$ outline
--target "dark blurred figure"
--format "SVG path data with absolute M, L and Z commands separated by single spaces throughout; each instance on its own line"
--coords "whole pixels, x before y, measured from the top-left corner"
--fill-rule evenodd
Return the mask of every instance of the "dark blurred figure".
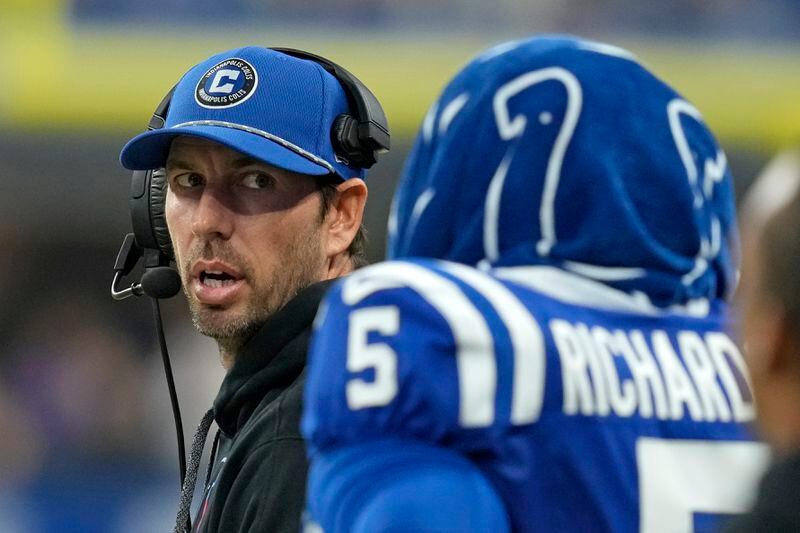
M 763 437 L 772 445 L 775 456 L 773 464 L 761 482 L 757 500 L 751 512 L 735 520 L 729 525 L 728 532 L 800 532 L 800 196 L 796 187 L 800 178 L 800 165 L 793 165 L 792 175 L 786 175 L 787 166 L 783 164 L 780 169 L 773 167 L 769 173 L 759 178 L 746 206 L 744 222 L 745 236 L 743 275 L 739 296 L 743 317 L 743 331 L 746 350 L 758 412 L 758 426 Z M 763 192 L 782 187 L 793 192 L 788 198 L 769 197 Z M 791 161 L 790 153 L 782 155 L 779 161 Z M 784 178 L 775 178 L 777 169 Z

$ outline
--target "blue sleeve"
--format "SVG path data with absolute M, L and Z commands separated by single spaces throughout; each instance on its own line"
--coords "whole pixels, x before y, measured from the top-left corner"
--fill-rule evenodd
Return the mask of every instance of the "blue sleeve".
M 408 532 L 435 533 L 455 532 L 466 533 L 490 531 L 500 533 L 509 531 L 508 517 L 501 500 L 490 483 L 476 466 L 451 450 L 417 442 L 388 439 L 347 447 L 318 454 L 312 460 L 307 491 L 308 507 L 306 531 L 318 531 L 317 527 L 326 533 L 345 533 Z
M 501 348 L 486 304 L 474 298 L 460 282 L 430 263 L 405 261 L 383 263 L 362 269 L 336 284 L 328 293 L 316 318 L 309 354 L 302 426 L 311 465 L 307 502 L 309 514 L 328 532 L 433 531 L 503 531 L 508 528 L 506 513 L 489 473 L 482 471 L 473 458 L 495 456 L 506 432 L 509 394 L 502 415 L 476 426 L 462 416 L 477 411 L 469 407 L 475 404 L 495 406 L 494 388 L 504 386 L 504 381 L 483 380 L 470 365 L 477 360 L 496 365 L 496 352 Z M 470 387 L 459 387 L 463 366 L 472 371 Z M 510 370 L 510 355 L 506 364 L 500 368 Z
M 315 330 L 310 347 L 302 427 L 312 455 L 315 451 L 358 444 L 366 440 L 390 437 L 431 442 L 453 441 L 453 434 L 461 431 L 459 423 L 459 380 L 455 354 L 456 345 L 450 324 L 431 301 L 450 288 L 442 277 L 415 265 L 386 263 L 363 269 L 333 287 L 325 298 L 315 322 Z M 415 290 L 397 279 L 404 275 L 425 278 Z M 358 388 L 369 391 L 371 401 L 360 403 L 366 396 L 356 397 Z

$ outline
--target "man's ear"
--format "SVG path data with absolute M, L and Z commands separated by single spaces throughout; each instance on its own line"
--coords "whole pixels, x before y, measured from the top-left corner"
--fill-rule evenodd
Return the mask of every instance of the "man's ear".
M 333 199 L 325 218 L 325 230 L 327 234 L 326 245 L 326 256 L 334 257 L 346 251 L 354 239 L 362 223 L 365 206 L 368 194 L 367 186 L 361 178 L 351 178 L 344 181 L 337 186 L 337 193 Z

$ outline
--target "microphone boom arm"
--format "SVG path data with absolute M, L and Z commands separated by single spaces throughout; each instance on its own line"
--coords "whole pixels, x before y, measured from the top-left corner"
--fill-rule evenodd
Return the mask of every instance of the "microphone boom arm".
M 157 250 L 142 249 L 136 242 L 134 234 L 130 233 L 125 236 L 113 268 L 115 272 L 111 287 L 111 295 L 113 299 L 118 301 L 133 296 L 141 296 L 146 294 L 155 298 L 170 298 L 179 292 L 181 284 L 179 275 L 175 270 L 164 265 L 164 256 Z M 129 288 L 120 289 L 119 285 L 123 277 L 128 275 L 143 256 L 144 258 L 144 273 L 140 281 L 132 283 Z
M 127 298 L 131 296 L 140 296 L 144 294 L 140 283 L 132 283 L 130 287 L 125 289 L 119 290 L 118 285 L 121 279 L 131 272 L 143 254 L 143 250 L 136 245 L 134 233 L 127 233 L 124 239 L 115 262 L 114 269 L 115 272 L 111 287 L 111 295 L 113 299 L 119 301 Z

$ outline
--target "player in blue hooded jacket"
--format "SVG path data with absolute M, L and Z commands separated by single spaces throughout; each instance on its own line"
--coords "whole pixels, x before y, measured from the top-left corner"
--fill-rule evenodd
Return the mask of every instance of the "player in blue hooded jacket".
M 745 429 L 754 416 L 753 399 L 727 304 L 736 283 L 738 254 L 732 181 L 725 156 L 697 110 L 623 49 L 564 36 L 545 36 L 496 46 L 472 61 L 446 88 L 425 119 L 396 194 L 390 221 L 389 261 L 359 271 L 335 286 L 318 314 L 306 390 L 303 426 L 312 463 L 308 489 L 308 529 L 330 533 L 392 531 L 560 531 L 681 532 L 713 528 L 720 516 L 746 510 L 751 487 L 766 465 L 767 452 Z

